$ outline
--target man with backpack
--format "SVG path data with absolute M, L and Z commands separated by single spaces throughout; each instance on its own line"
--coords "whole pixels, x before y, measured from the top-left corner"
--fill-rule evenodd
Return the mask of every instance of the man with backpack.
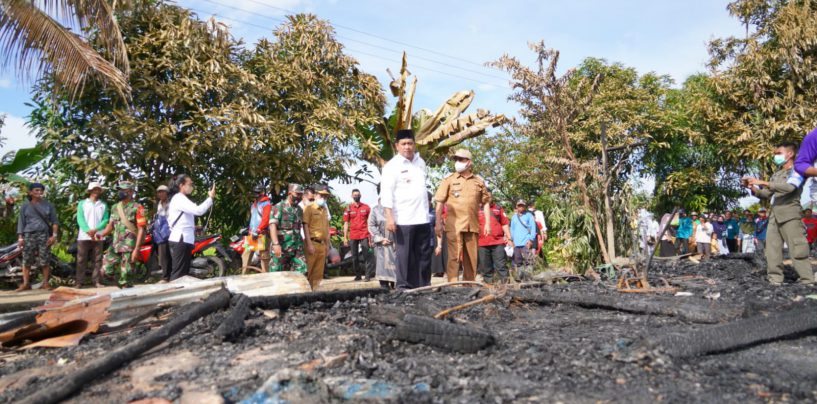
M 118 185 L 118 195 L 119 201 L 112 207 L 109 223 L 101 233 L 97 233 L 97 239 L 103 239 L 108 235 L 113 233 L 113 240 L 103 259 L 103 265 L 106 275 L 116 277 L 118 271 L 118 287 L 132 287 L 131 277 L 134 263 L 138 260 L 139 250 L 142 243 L 147 222 L 143 206 L 133 200 L 134 192 L 134 184 L 128 181 L 120 181 Z
M 245 248 L 242 258 L 242 268 L 246 269 L 254 252 L 258 252 L 260 259 L 260 263 L 262 272 L 269 272 L 270 253 L 269 248 L 270 247 L 268 231 L 269 224 L 272 207 L 271 201 L 267 195 L 263 186 L 257 186 L 252 190 L 256 196 L 254 201 L 251 205 L 250 210 L 251 215 L 248 230 L 248 237 L 246 245 L 250 248 Z
M 88 198 L 78 201 L 76 218 L 79 229 L 77 239 L 76 284 L 79 289 L 83 286 L 85 279 L 85 273 L 90 253 L 92 266 L 92 281 L 95 287 L 102 287 L 101 279 L 103 248 L 104 241 L 96 239 L 95 235 L 107 226 L 109 219 L 108 205 L 99 199 L 103 189 L 99 182 L 90 182 L 87 188 Z
M 525 273 L 531 269 L 533 256 L 533 249 L 537 234 L 537 227 L 535 221 L 534 215 L 527 210 L 527 203 L 520 199 L 516 204 L 516 214 L 513 215 L 510 225 L 510 231 L 514 247 L 513 256 L 513 265 L 517 272 L 517 276 L 520 280 L 525 277 Z
M 157 253 L 158 263 L 162 270 L 162 278 L 159 283 L 165 283 L 170 281 L 172 268 L 172 263 L 169 245 L 170 228 L 168 220 L 169 200 L 169 188 L 165 185 L 161 185 L 156 189 L 157 203 L 156 207 L 157 209 L 154 219 L 152 233 L 152 241 L 154 245 L 154 249 Z
M 23 284 L 15 290 L 22 291 L 31 289 L 30 282 L 30 276 L 31 266 L 36 263 L 43 273 L 43 281 L 41 289 L 49 289 L 51 246 L 57 241 L 58 233 L 58 220 L 56 210 L 52 204 L 42 198 L 44 191 L 44 186 L 39 183 L 30 183 L 29 188 L 28 202 L 22 206 L 19 214 L 17 230 L 18 236 L 18 246 L 23 248 Z

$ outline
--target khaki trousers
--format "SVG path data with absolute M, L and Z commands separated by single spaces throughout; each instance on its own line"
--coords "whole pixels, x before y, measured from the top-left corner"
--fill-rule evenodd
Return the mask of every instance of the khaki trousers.
M 767 261 L 767 274 L 769 282 L 776 283 L 782 283 L 784 279 L 783 272 L 783 245 L 784 241 L 788 246 L 793 266 L 798 275 L 800 283 L 814 283 L 814 274 L 809 259 L 810 249 L 806 239 L 805 228 L 801 220 L 790 220 L 781 224 L 771 218 L 768 223 L 765 254 Z
M 446 267 L 446 271 L 448 282 L 456 282 L 458 279 L 460 262 L 462 264 L 463 270 L 463 281 L 474 281 L 476 278 L 476 271 L 478 256 L 478 244 L 479 234 L 471 232 L 446 232 L 447 239 L 448 259 Z
M 307 261 L 307 276 L 310 286 L 313 291 L 316 290 L 323 278 L 326 261 L 327 251 L 327 244 L 312 241 L 315 250 L 315 254 L 310 254 L 307 249 L 306 257 Z

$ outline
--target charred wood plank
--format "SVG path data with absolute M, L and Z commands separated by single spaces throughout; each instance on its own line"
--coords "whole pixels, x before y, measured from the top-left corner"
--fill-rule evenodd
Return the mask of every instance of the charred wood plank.
M 645 344 L 655 345 L 661 351 L 674 358 L 684 358 L 734 350 L 798 335 L 805 333 L 817 331 L 817 314 L 813 305 L 807 305 L 786 311 L 755 316 L 720 325 L 705 328 L 682 334 L 668 334 L 660 337 L 652 343 L 645 342 Z
M 241 333 L 245 328 L 244 320 L 249 315 L 251 308 L 250 306 L 251 302 L 250 298 L 243 294 L 237 294 L 232 297 L 231 304 L 231 310 L 227 317 L 219 326 L 215 331 L 216 336 L 224 340 L 233 338 Z
M 292 307 L 315 302 L 333 303 L 339 301 L 346 301 L 353 300 L 359 297 L 369 297 L 388 292 L 388 290 L 383 288 L 371 288 L 367 289 L 360 289 L 344 290 L 324 292 L 313 292 L 271 296 L 259 296 L 251 298 L 251 306 L 263 309 L 285 309 Z
M 739 317 L 744 312 L 740 308 L 711 303 L 695 303 L 672 297 L 652 296 L 647 299 L 638 298 L 627 295 L 609 295 L 572 292 L 542 291 L 533 292 L 527 291 L 521 291 L 513 293 L 513 299 L 519 302 L 542 304 L 569 304 L 587 308 L 613 310 L 639 314 L 650 314 L 677 317 L 694 323 L 718 323 Z
M 399 325 L 394 329 L 393 338 L 413 343 L 420 343 L 447 350 L 466 353 L 474 353 L 495 343 L 495 338 L 491 333 L 468 326 L 453 323 L 428 317 L 406 314 Z

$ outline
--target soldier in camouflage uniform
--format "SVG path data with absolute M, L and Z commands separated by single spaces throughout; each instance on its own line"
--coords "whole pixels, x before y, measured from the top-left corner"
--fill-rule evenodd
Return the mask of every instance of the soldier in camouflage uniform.
M 303 188 L 297 184 L 289 184 L 287 199 L 280 202 L 274 206 L 270 221 L 270 230 L 273 252 L 269 271 L 295 271 L 306 274 L 307 270 L 303 240 L 301 235 L 303 210 L 298 205 L 303 196 Z
M 147 222 L 144 213 L 143 206 L 133 201 L 134 187 L 130 181 L 121 181 L 118 186 L 120 201 L 111 208 L 110 220 L 106 228 L 96 235 L 101 239 L 112 233 L 113 237 L 112 243 L 103 258 L 103 266 L 106 276 L 116 277 L 116 272 L 119 272 L 118 283 L 120 287 L 131 287 L 130 276 L 133 269 L 133 264 L 137 261 Z

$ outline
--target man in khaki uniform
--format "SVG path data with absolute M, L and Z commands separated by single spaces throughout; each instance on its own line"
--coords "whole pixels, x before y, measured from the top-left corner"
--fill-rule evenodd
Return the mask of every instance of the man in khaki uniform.
M 458 149 L 454 155 L 456 172 L 445 178 L 440 185 L 435 196 L 437 203 L 435 232 L 439 238 L 443 232 L 442 216 L 443 205 L 448 205 L 445 227 L 448 252 L 448 261 L 446 267 L 446 273 L 449 282 L 457 281 L 460 262 L 463 268 L 463 281 L 475 281 L 480 227 L 479 220 L 479 208 L 483 209 L 485 217 L 490 217 L 490 205 L 491 197 L 482 178 L 472 174 L 472 154 L 467 149 Z M 484 231 L 487 236 L 491 234 L 490 223 L 487 223 Z
M 783 241 L 788 245 L 794 268 L 798 274 L 800 283 L 809 284 L 814 284 L 814 274 L 809 261 L 809 248 L 804 227 L 801 221 L 801 214 L 800 197 L 804 180 L 801 176 L 792 170 L 797 149 L 796 144 L 788 142 L 777 146 L 775 150 L 774 163 L 782 168 L 774 174 L 768 182 L 752 178 L 743 178 L 744 185 L 751 190 L 754 195 L 762 199 L 771 199 L 771 214 L 769 218 L 766 239 L 767 278 L 772 285 L 780 285 L 783 281 Z
M 327 201 L 330 195 L 327 187 L 324 185 L 316 187 L 317 194 L 314 202 L 306 206 L 303 212 L 303 224 L 305 236 L 305 241 L 307 265 L 307 276 L 312 290 L 316 290 L 323 278 L 324 270 L 329 247 L 329 221 Z

